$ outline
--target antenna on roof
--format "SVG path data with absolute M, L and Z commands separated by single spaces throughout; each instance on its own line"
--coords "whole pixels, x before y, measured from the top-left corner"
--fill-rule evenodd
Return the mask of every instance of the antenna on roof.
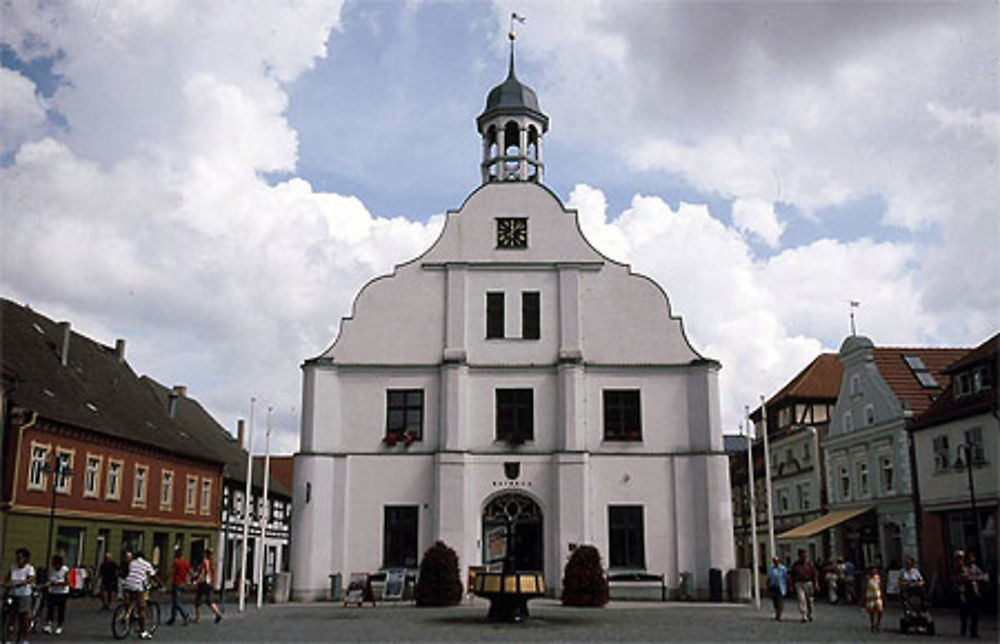
M 850 310 L 850 316 L 851 336 L 857 336 L 856 329 L 854 309 L 860 307 L 860 301 L 849 300 Z

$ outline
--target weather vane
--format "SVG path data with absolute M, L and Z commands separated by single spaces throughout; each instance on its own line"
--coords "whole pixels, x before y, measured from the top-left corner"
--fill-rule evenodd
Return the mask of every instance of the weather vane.
M 515 26 L 515 22 L 522 24 L 526 22 L 526 18 L 517 14 L 512 12 L 511 14 L 510 29 L 508 35 L 509 40 L 513 42 L 516 38 Z
M 856 336 L 857 335 L 856 331 L 854 310 L 860 306 L 860 301 L 849 300 L 850 310 L 850 314 L 851 336 Z

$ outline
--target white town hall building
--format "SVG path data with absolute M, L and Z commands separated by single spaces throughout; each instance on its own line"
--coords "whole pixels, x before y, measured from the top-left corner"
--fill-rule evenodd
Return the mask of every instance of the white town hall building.
M 558 594 L 564 563 L 575 544 L 596 544 L 609 570 L 663 574 L 671 594 L 677 594 L 680 572 L 692 572 L 694 596 L 707 597 L 711 567 L 726 571 L 735 566 L 728 465 L 723 449 L 716 361 L 701 356 L 686 340 L 680 318 L 672 317 L 667 296 L 656 283 L 595 251 L 580 231 L 578 216 L 543 184 L 542 142 L 549 125 L 533 91 L 515 77 L 512 50 L 508 78 L 491 91 L 477 125 L 482 137 L 482 183 L 448 219 L 438 240 L 421 256 L 366 284 L 330 349 L 305 362 L 300 450 L 295 456 L 292 561 L 293 597 L 306 601 L 327 596 L 330 574 L 417 567 L 422 553 L 439 538 L 457 551 L 463 571 L 485 563 L 488 532 L 512 520 L 519 569 L 543 570 L 549 590 Z

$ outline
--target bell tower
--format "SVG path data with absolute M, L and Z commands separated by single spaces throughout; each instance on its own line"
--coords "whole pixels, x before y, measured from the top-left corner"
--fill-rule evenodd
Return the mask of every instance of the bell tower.
M 489 92 L 483 113 L 477 117 L 477 128 L 482 137 L 482 154 L 481 171 L 483 183 L 505 181 L 527 181 L 541 183 L 543 178 L 542 139 L 548 128 L 548 118 L 540 109 L 535 91 L 520 82 L 515 75 L 514 56 L 515 33 L 512 28 L 509 34 L 510 46 L 509 68 L 507 78 Z

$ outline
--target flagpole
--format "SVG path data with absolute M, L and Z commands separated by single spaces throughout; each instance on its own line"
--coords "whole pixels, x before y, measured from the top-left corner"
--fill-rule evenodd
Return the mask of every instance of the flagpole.
M 245 609 L 247 550 L 249 531 L 249 514 L 252 480 L 252 445 L 254 429 L 254 407 L 256 398 L 251 396 L 251 401 L 249 421 L 250 425 L 247 446 L 248 462 L 246 474 L 245 493 L 243 507 L 243 524 L 240 573 L 239 578 L 239 592 L 238 611 L 242 613 Z
M 765 464 L 765 485 L 767 497 L 768 537 L 769 547 L 769 563 L 776 553 L 775 545 L 773 501 L 771 478 L 771 462 L 768 441 L 768 428 L 767 423 L 765 398 L 762 394 L 760 397 L 761 405 L 763 437 Z
M 264 579 L 264 566 L 266 562 L 266 532 L 269 521 L 270 507 L 268 499 L 269 475 L 269 460 L 270 456 L 269 445 L 272 428 L 272 408 L 268 406 L 265 446 L 265 460 L 263 476 L 263 510 L 258 521 L 261 532 L 261 540 L 257 555 L 258 564 L 256 569 L 257 583 L 257 594 L 256 601 L 258 609 L 262 607 Z
M 745 406 L 748 450 L 748 478 L 750 505 L 750 521 L 752 540 L 752 573 L 755 607 L 759 610 L 761 606 L 760 597 L 759 564 L 756 525 L 757 521 L 756 500 L 754 476 L 753 441 L 753 433 L 750 419 L 749 406 Z

